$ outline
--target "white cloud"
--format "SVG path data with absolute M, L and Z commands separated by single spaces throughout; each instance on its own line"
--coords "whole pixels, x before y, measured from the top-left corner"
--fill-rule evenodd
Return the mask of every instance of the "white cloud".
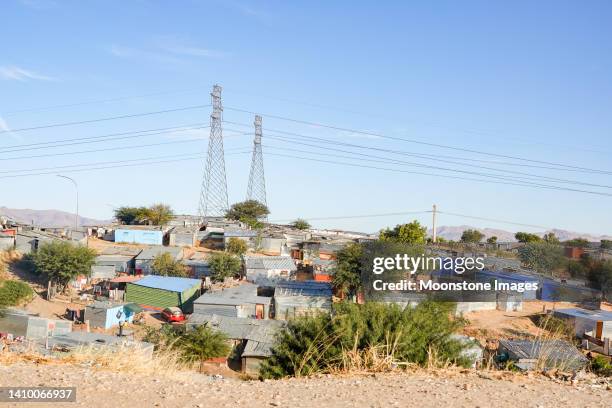
M 214 58 L 222 58 L 228 55 L 227 53 L 198 46 L 194 45 L 190 42 L 178 36 L 157 36 L 153 41 L 152 46 L 147 49 L 132 48 L 119 45 L 113 45 L 110 49 L 110 53 L 117 57 L 123 58 L 140 59 L 164 63 L 176 64 L 185 62 L 185 59 L 179 57 Z
M 39 74 L 32 71 L 28 70 L 15 66 L 0 66 L 0 79 L 6 80 L 10 80 L 25 81 L 32 80 L 53 81 L 54 78 Z
M 0 137 L 5 136 L 7 136 L 17 140 L 21 140 L 23 139 L 19 136 L 12 133 L 10 128 L 6 120 L 0 116 Z

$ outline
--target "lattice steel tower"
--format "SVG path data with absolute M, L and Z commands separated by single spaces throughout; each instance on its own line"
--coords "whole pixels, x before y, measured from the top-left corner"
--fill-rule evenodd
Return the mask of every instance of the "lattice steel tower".
M 214 85 L 211 95 L 213 111 L 210 117 L 210 134 L 207 157 L 205 165 L 205 170 L 202 183 L 199 206 L 199 215 L 202 222 L 205 216 L 214 216 L 223 217 L 228 208 L 227 184 L 225 168 L 222 128 L 222 116 L 223 110 L 221 98 L 222 87 L 218 85 Z
M 262 116 L 256 115 L 254 120 L 255 134 L 253 152 L 247 192 L 247 200 L 255 200 L 267 206 L 266 200 L 265 177 L 264 172 L 262 148 L 261 144 L 262 134 Z

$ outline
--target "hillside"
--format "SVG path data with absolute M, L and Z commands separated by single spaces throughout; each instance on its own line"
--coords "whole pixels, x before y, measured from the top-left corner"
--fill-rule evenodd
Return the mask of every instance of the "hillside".
M 469 229 L 475 229 L 483 233 L 486 238 L 493 236 L 497 237 L 499 242 L 515 242 L 515 232 L 505 230 L 488 228 L 479 228 L 467 225 L 462 225 L 460 226 L 442 226 L 438 227 L 437 235 L 446 239 L 456 241 L 460 240 L 463 231 Z M 604 239 L 612 240 L 612 235 L 603 235 L 599 236 L 586 233 L 582 233 L 558 229 L 549 230 L 535 233 L 537 235 L 542 236 L 547 233 L 552 232 L 562 241 L 578 238 L 584 238 L 591 242 L 598 242 Z M 427 232 L 431 235 L 431 229 Z
M 94 408 L 111 406 L 134 407 L 165 407 L 169 408 L 188 407 L 321 407 L 492 407 L 561 407 L 610 406 L 612 395 L 605 385 L 582 382 L 574 386 L 542 378 L 533 378 L 523 375 L 449 371 L 419 371 L 407 374 L 380 374 L 364 376 L 339 376 L 268 381 L 245 381 L 222 379 L 191 373 L 177 373 L 166 379 L 162 373 L 134 375 L 128 372 L 99 371 L 84 367 L 60 365 L 36 365 L 29 363 L 20 363 L 10 366 L 0 365 L 0 386 L 77 386 L 77 402 L 63 405 L 68 406 Z M 113 390 L 101 398 L 99 390 Z
M 4 207 L 0 207 L 0 216 L 5 216 L 13 220 L 27 224 L 33 224 L 45 227 L 60 227 L 73 226 L 75 222 L 75 215 L 72 213 L 56 210 L 15 209 Z M 109 221 L 100 220 L 79 216 L 79 225 L 94 225 L 108 223 Z

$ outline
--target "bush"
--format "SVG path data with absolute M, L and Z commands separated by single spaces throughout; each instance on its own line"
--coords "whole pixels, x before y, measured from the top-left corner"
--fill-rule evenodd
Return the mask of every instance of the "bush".
M 228 243 L 226 247 L 226 251 L 232 254 L 239 255 L 241 255 L 247 252 L 247 243 L 243 240 L 239 238 L 233 237 L 231 237 L 228 241 Z
M 596 374 L 601 376 L 608 377 L 612 377 L 612 362 L 604 356 L 596 356 L 591 360 L 590 365 L 591 371 Z
M 42 244 L 33 257 L 35 271 L 39 274 L 47 276 L 48 279 L 57 283 L 61 286 L 65 286 L 73 279 L 80 275 L 89 276 L 91 272 L 91 267 L 95 261 L 96 255 L 94 251 L 86 247 L 75 245 L 65 241 L 55 241 Z
M 241 267 L 241 263 L 240 259 L 233 255 L 228 253 L 213 253 L 209 259 L 209 265 L 212 273 L 211 276 L 214 281 L 223 281 L 227 277 L 231 277 L 237 275 L 240 271 Z
M 33 296 L 34 292 L 29 285 L 23 282 L 12 280 L 8 280 L 4 281 L 0 281 L 0 307 L 13 306 L 30 300 Z
M 303 376 L 340 370 L 350 370 L 355 360 L 369 354 L 388 361 L 398 361 L 417 364 L 423 366 L 431 362 L 432 356 L 439 362 L 448 362 L 461 365 L 468 365 L 472 363 L 468 358 L 462 357 L 461 353 L 466 346 L 450 337 L 463 323 L 451 317 L 452 303 L 425 302 L 414 308 L 407 308 L 403 310 L 398 306 L 372 302 L 361 305 L 346 303 L 336 304 L 332 315 L 322 314 L 307 316 L 290 321 L 286 329 L 279 333 L 272 351 L 272 356 L 262 364 L 260 373 L 263 378 L 279 378 L 287 376 Z
M 181 360 L 186 363 L 191 364 L 198 362 L 200 371 L 203 372 L 203 365 L 206 360 L 216 357 L 226 357 L 230 351 L 230 347 L 227 342 L 227 337 L 222 332 L 216 331 L 206 326 L 202 325 L 178 338 L 175 344 L 176 349 L 180 351 L 181 355 Z
M 162 276 L 183 277 L 187 277 L 188 275 L 185 265 L 180 261 L 173 259 L 169 253 L 165 252 L 156 256 L 153 260 L 151 266 L 154 274 Z

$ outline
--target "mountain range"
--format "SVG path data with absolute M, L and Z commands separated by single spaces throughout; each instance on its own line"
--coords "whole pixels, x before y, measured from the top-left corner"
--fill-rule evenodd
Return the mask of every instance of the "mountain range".
M 514 237 L 515 233 L 514 232 L 498 229 L 473 227 L 468 225 L 463 225 L 459 226 L 440 226 L 437 230 L 437 236 L 442 237 L 448 240 L 460 240 L 463 231 L 469 229 L 474 229 L 479 231 L 485 235 L 485 239 L 496 235 L 498 242 L 517 242 Z M 561 241 L 571 240 L 577 238 L 582 238 L 592 242 L 598 242 L 603 239 L 612 240 L 612 235 L 596 235 L 558 229 L 553 229 L 541 232 L 536 232 L 535 235 L 542 236 L 547 233 L 554 233 L 557 238 Z M 431 229 L 427 232 L 431 235 L 432 231 Z

